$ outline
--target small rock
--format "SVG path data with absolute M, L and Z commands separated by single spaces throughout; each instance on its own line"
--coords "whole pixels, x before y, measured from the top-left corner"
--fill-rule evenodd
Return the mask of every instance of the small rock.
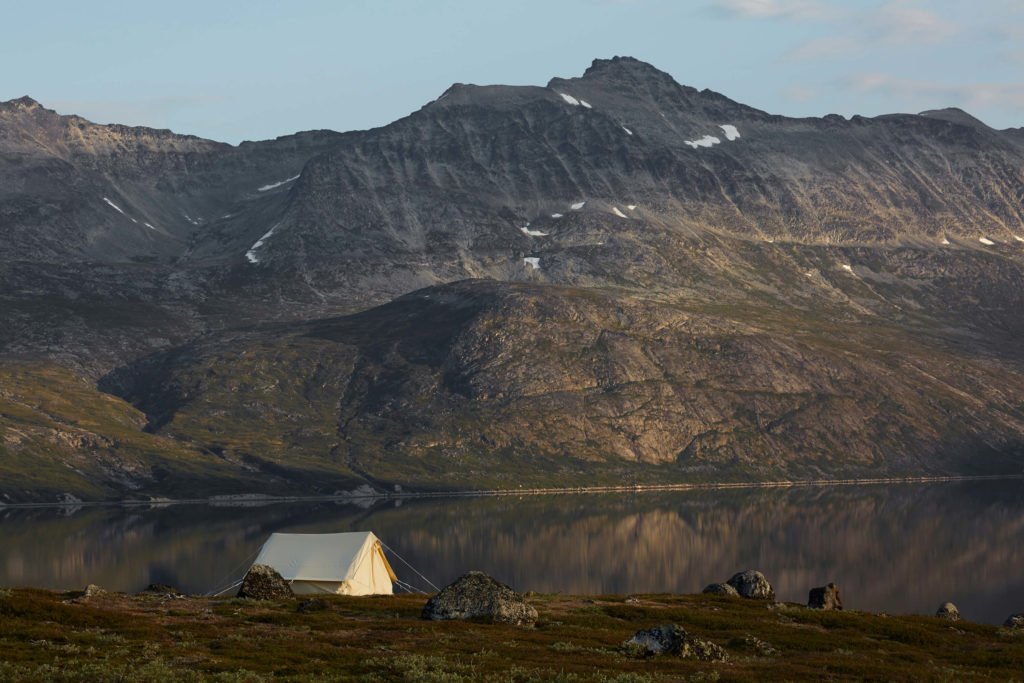
M 936 617 L 953 621 L 960 620 L 960 615 L 958 609 L 952 602 L 944 602 L 938 609 L 936 613 Z
M 295 596 L 291 588 L 279 573 L 270 566 L 259 564 L 254 564 L 247 573 L 237 593 L 237 597 L 261 600 L 277 600 L 294 599 Z
M 813 588 L 809 591 L 808 607 L 816 609 L 831 610 L 842 610 L 843 608 L 840 597 L 838 586 L 831 582 L 825 586 Z
M 711 583 L 701 591 L 706 594 L 712 594 L 726 596 L 733 596 L 737 597 L 740 595 L 732 585 L 725 583 Z
M 640 600 L 634 596 L 629 596 L 624 599 L 624 603 L 634 605 L 640 605 Z
M 760 571 L 752 570 L 747 570 L 736 574 L 727 581 L 727 584 L 733 587 L 739 595 L 745 598 L 775 600 L 775 592 L 771 585 Z
M 1015 628 L 1024 628 L 1024 613 L 1016 613 L 1009 616 L 1003 624 L 1004 627 Z
M 685 658 L 697 659 L 703 661 L 727 661 L 728 655 L 722 647 L 711 642 L 690 634 L 676 624 L 667 624 L 650 629 L 639 631 L 630 639 L 623 643 L 623 648 L 634 651 L 643 656 L 650 656 L 663 653 Z
M 82 598 L 89 599 L 104 594 L 108 592 L 97 585 L 93 584 L 88 584 L 83 593 Z
M 444 588 L 427 602 L 422 613 L 422 619 L 438 620 L 484 618 L 492 621 L 517 625 L 532 626 L 538 618 L 536 609 L 526 602 L 525 598 L 508 586 L 497 581 L 483 572 L 471 571 Z
M 157 594 L 162 595 L 179 596 L 183 595 L 179 590 L 167 584 L 159 583 L 151 583 L 142 591 L 137 595 Z
M 304 601 L 298 605 L 297 611 L 303 614 L 328 610 L 329 606 L 327 602 L 318 598 L 311 598 Z
M 757 653 L 763 656 L 770 656 L 776 654 L 776 650 L 767 642 L 760 639 L 751 634 L 747 633 L 744 639 L 744 644 L 749 648 L 753 650 Z

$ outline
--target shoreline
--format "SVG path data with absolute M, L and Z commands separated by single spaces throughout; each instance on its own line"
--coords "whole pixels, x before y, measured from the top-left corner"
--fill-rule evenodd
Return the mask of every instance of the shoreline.
M 441 491 L 397 491 L 393 492 L 356 490 L 339 494 L 303 496 L 281 496 L 253 493 L 218 495 L 200 498 L 132 500 L 11 503 L 0 502 L 0 510 L 7 509 L 109 507 L 157 507 L 179 505 L 207 505 L 221 507 L 249 507 L 288 503 L 317 502 L 343 502 L 492 497 L 561 495 L 572 494 L 581 495 L 605 493 L 640 493 L 711 490 L 883 485 L 888 484 L 920 484 L 983 481 L 1024 480 L 1023 474 L 967 475 L 792 480 L 705 483 L 643 484 L 610 486 L 556 487 L 501 489 L 460 489 Z

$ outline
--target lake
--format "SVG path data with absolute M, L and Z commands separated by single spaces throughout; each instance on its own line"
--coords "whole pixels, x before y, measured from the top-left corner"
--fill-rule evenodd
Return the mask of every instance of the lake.
M 877 612 L 933 614 L 941 602 L 953 601 L 967 620 L 1000 624 L 1011 612 L 1024 612 L 1024 481 L 1017 479 L 942 483 L 709 490 L 664 493 L 576 494 L 509 497 L 389 500 L 363 506 L 333 502 L 281 503 L 250 507 L 168 505 L 155 507 L 15 508 L 0 509 L 0 586 L 28 585 L 54 589 L 80 589 L 92 582 L 110 590 L 134 592 L 153 582 L 168 583 L 188 593 L 205 593 L 240 578 L 269 534 L 276 531 L 322 533 L 358 530 L 373 530 L 391 550 L 387 554 L 400 579 L 427 590 L 427 583 L 404 564 L 403 559 L 440 587 L 470 568 L 482 570 L 520 590 L 577 594 L 693 593 L 749 567 L 761 570 L 773 584 L 780 600 L 806 603 L 809 588 L 836 581 L 846 608 Z

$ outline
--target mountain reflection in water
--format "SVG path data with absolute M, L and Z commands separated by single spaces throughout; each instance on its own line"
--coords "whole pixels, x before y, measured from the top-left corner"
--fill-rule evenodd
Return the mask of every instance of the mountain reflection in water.
M 171 506 L 148 508 L 84 508 L 69 514 L 55 509 L 8 509 L 0 511 L 0 585 L 76 589 L 93 582 L 113 591 L 137 591 L 152 582 L 169 583 L 189 593 L 203 593 L 239 578 L 269 534 L 275 531 L 320 533 L 372 529 L 389 547 L 440 587 L 468 569 L 481 569 L 518 589 L 579 594 L 651 592 L 692 593 L 748 567 L 762 570 L 772 582 L 781 601 L 806 602 L 808 589 L 835 580 L 847 609 L 932 614 L 942 601 L 953 601 L 966 619 L 997 624 L 1024 605 L 1024 482 L 1016 480 L 932 484 L 706 491 L 662 493 L 540 496 L 385 501 L 368 508 L 333 502 L 275 504 L 258 507 Z M 426 588 L 425 583 L 392 555 L 392 563 L 401 580 Z

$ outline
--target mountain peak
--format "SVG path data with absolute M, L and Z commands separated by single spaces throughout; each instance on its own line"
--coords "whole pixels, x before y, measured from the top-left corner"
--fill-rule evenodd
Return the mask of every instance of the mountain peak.
M 11 110 L 20 109 L 29 110 L 37 108 L 41 108 L 42 105 L 37 101 L 27 95 L 22 97 L 4 102 L 0 102 L 0 107 Z

